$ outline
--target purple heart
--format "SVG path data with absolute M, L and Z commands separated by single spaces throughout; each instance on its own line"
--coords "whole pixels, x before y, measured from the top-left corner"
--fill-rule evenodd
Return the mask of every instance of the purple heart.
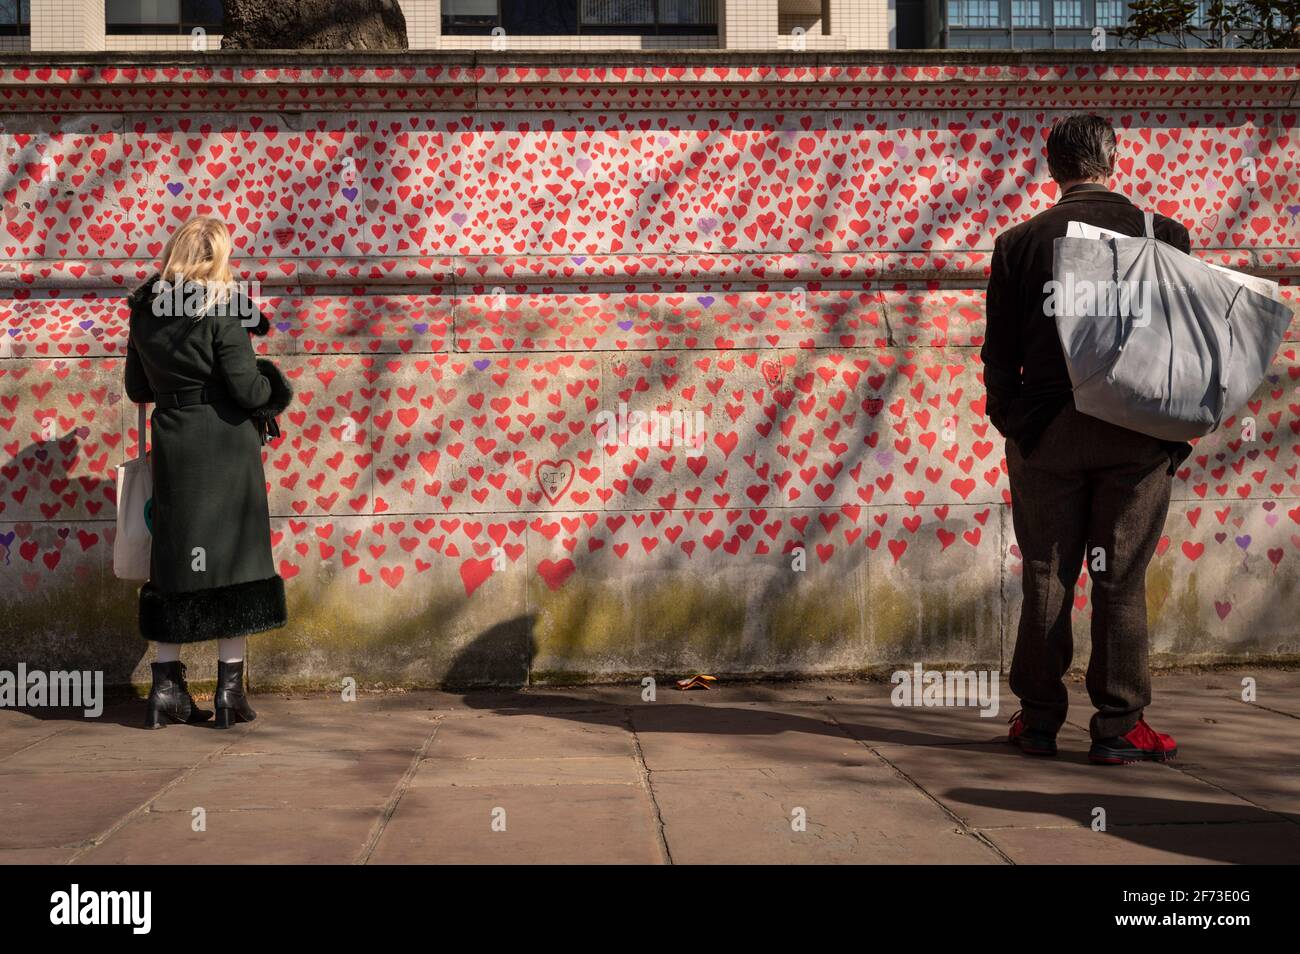
M 168 183 L 166 187 L 167 189 L 174 197 L 179 195 L 183 191 L 184 187 L 182 183 Z
M 84 330 L 87 330 L 94 326 L 94 321 L 90 319 L 86 319 L 78 322 L 78 326 Z
M 276 323 L 275 327 L 282 332 L 288 331 L 291 326 L 291 323 L 286 321 L 282 321 Z
M 355 188 L 350 188 L 346 187 L 341 190 L 344 197 L 351 201 L 355 201 L 359 191 Z
M 457 212 L 451 216 L 453 222 L 459 226 L 463 226 L 467 220 L 468 216 L 464 213 Z
M 482 371 L 489 367 L 491 361 L 487 359 L 483 359 L 481 360 L 477 360 L 472 364 L 477 370 Z
M 580 266 L 585 263 L 587 257 L 583 256 L 579 256 L 572 259 L 573 263 Z
M 630 330 L 633 327 L 634 323 L 632 320 L 623 320 L 625 321 L 620 321 L 616 324 L 621 330 L 626 331 Z
M 1300 216 L 1300 205 L 1290 205 L 1286 207 L 1287 212 L 1294 216 Z
M 16 531 L 11 531 L 7 533 L 0 533 L 0 546 L 7 548 L 12 544 L 16 537 Z
M 699 296 L 697 299 L 700 305 L 706 308 L 710 307 L 716 300 L 713 296 Z
M 418 334 L 422 334 L 426 333 L 429 327 L 427 323 L 418 323 L 413 326 L 413 330 Z
M 714 230 L 719 224 L 717 219 L 712 217 L 707 217 L 697 220 L 697 224 L 701 232 L 707 234 Z
M 1246 550 L 1250 546 L 1252 538 L 1249 534 L 1235 537 L 1235 542 L 1241 549 Z

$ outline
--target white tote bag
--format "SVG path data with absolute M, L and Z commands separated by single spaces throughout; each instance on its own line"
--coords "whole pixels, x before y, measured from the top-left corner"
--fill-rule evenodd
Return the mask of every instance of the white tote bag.
M 1206 435 L 1242 410 L 1264 381 L 1292 318 L 1289 307 L 1268 295 L 1268 284 L 1204 263 L 1155 238 L 1152 212 L 1145 212 L 1145 237 L 1132 237 L 1108 233 L 1097 239 L 1068 236 L 1054 240 L 1053 287 L 1084 291 L 1084 306 L 1058 310 L 1055 319 L 1073 388 L 1074 407 L 1082 413 L 1165 441 L 1187 441 Z
M 117 512 L 113 559 L 114 574 L 122 580 L 144 581 L 149 579 L 152 535 L 148 525 L 147 508 L 152 505 L 153 487 L 151 463 L 146 455 L 145 442 L 146 413 L 144 405 L 138 406 L 137 455 L 117 467 L 116 482 Z

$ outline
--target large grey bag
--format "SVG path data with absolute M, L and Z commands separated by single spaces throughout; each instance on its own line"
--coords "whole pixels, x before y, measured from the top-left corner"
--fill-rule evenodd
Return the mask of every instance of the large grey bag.
M 1291 312 L 1284 304 L 1239 283 L 1154 237 L 1151 212 L 1146 212 L 1146 236 L 1095 239 L 1067 237 L 1055 239 L 1053 269 L 1056 323 L 1074 391 L 1074 404 L 1080 412 L 1163 440 L 1184 441 L 1207 434 L 1241 409 L 1260 384 L 1289 324 Z

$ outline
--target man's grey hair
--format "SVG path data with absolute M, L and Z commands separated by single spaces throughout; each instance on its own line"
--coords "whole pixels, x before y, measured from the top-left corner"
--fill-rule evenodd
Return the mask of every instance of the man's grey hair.
M 1053 126 L 1047 139 L 1047 161 L 1051 177 L 1059 183 L 1080 180 L 1107 179 L 1113 173 L 1117 143 L 1115 132 L 1108 121 L 1099 116 L 1091 114 L 1075 114 L 1062 119 Z

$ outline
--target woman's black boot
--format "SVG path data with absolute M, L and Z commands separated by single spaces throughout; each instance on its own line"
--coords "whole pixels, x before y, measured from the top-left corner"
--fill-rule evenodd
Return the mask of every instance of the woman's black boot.
M 180 661 L 151 664 L 152 684 L 147 703 L 146 727 L 152 729 L 164 728 L 169 722 L 188 723 L 200 723 L 212 718 L 213 712 L 198 708 L 189 692 L 185 677 L 185 667 Z
M 215 697 L 216 715 L 216 728 L 225 729 L 238 722 L 252 722 L 258 716 L 249 703 L 244 691 L 244 660 L 236 662 L 219 662 Z

